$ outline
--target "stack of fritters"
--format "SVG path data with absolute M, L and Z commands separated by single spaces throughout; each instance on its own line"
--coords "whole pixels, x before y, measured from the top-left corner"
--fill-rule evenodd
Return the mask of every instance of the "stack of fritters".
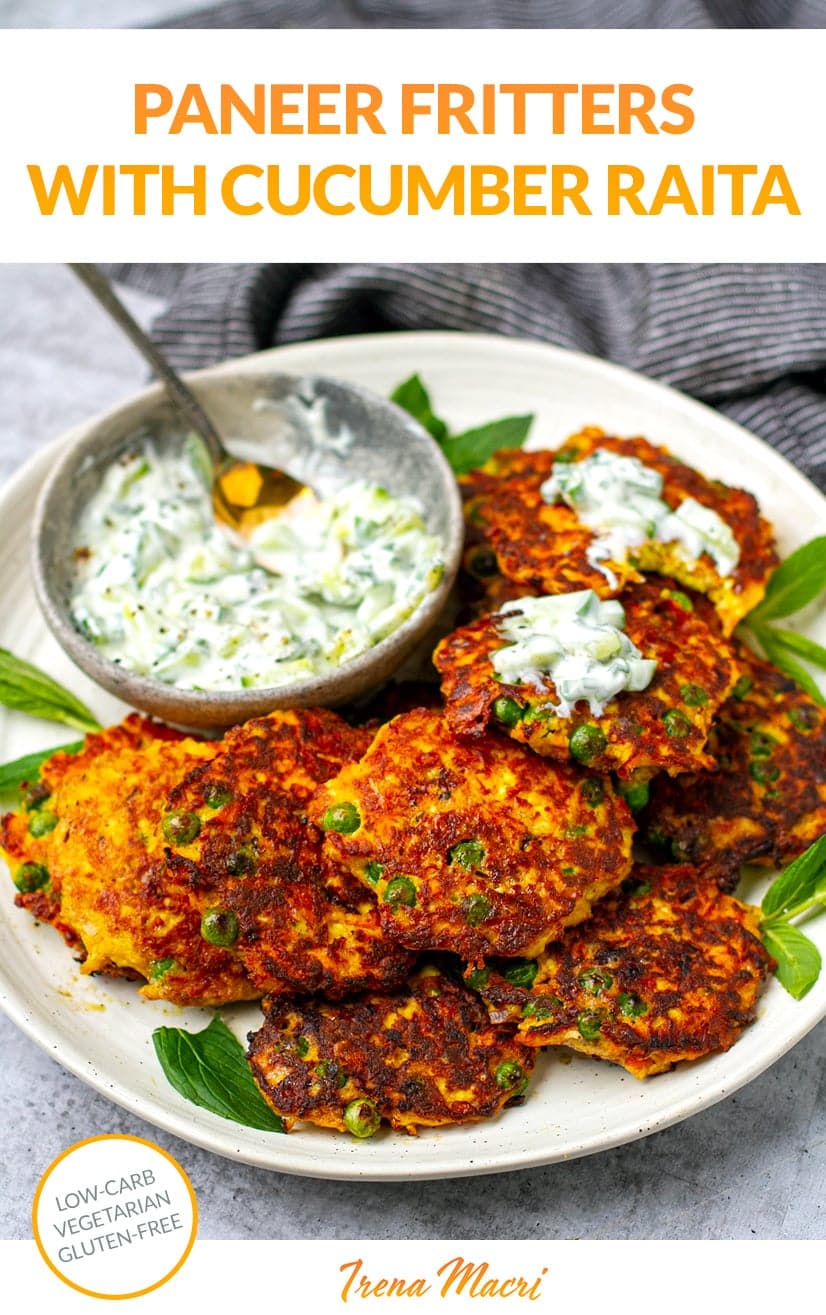
M 709 481 L 645 439 L 619 440 L 589 428 L 564 445 L 566 463 L 604 447 L 657 469 L 670 507 L 689 496 L 727 521 L 740 550 L 739 564 L 725 576 L 706 553 L 691 561 L 676 545 L 651 539 L 602 571 L 588 560 L 593 533 L 569 506 L 546 503 L 540 491 L 557 454 L 504 452 L 463 480 L 467 512 L 466 585 L 477 618 L 444 639 L 435 653 L 444 699 L 418 686 L 373 703 L 366 728 L 323 710 L 278 712 L 236 728 L 216 745 L 186 739 L 137 717 L 88 740 L 81 754 L 50 759 L 20 812 L 3 818 L 0 836 L 25 907 L 58 927 L 84 960 L 84 969 L 142 978 L 144 994 L 183 1003 L 218 1004 L 264 996 L 265 1023 L 250 1039 L 250 1063 L 263 1095 L 281 1116 L 369 1136 L 383 1119 L 402 1129 L 490 1117 L 523 1095 L 539 1048 L 565 1044 L 643 1077 L 731 1045 L 751 1020 L 771 961 L 759 939 L 759 913 L 730 895 L 744 862 L 787 862 L 826 830 L 826 711 L 730 635 L 737 622 L 759 601 L 776 560 L 770 530 L 749 494 Z M 506 644 L 498 611 L 506 601 L 585 589 L 622 600 L 627 636 L 657 668 L 647 689 L 609 698 L 598 716 L 582 701 L 565 717 L 551 676 L 509 685 L 497 676 L 492 655 Z M 635 817 L 660 866 L 632 861 Z

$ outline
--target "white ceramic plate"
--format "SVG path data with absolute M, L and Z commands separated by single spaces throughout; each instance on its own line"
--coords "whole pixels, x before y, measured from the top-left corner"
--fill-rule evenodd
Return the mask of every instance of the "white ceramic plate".
M 468 1175 L 527 1167 L 601 1151 L 674 1123 L 719 1100 L 759 1075 L 826 1015 L 826 975 L 802 1002 L 794 1002 L 773 980 L 763 998 L 758 1019 L 731 1051 L 641 1083 L 614 1067 L 577 1056 L 565 1064 L 555 1052 L 541 1058 L 526 1104 L 480 1125 L 425 1132 L 416 1139 L 385 1131 L 366 1143 L 312 1128 L 281 1137 L 243 1128 L 189 1105 L 168 1086 L 155 1060 L 150 1032 L 161 1023 L 200 1029 L 210 1017 L 207 1011 L 183 1011 L 143 1000 L 129 984 L 82 977 L 56 933 L 13 906 L 8 885 L 0 898 L 0 1004 L 15 1022 L 67 1069 L 138 1116 L 204 1148 L 256 1165 L 293 1173 L 331 1178 L 402 1179 Z M 282 348 L 234 363 L 228 368 L 254 372 L 264 366 L 337 375 L 385 393 L 414 370 L 422 374 L 440 412 L 457 428 L 513 413 L 536 412 L 532 445 L 553 445 L 584 424 L 595 423 L 622 435 L 643 434 L 666 445 L 709 475 L 750 488 L 775 524 L 783 554 L 823 529 L 826 501 L 804 477 L 758 439 L 706 408 L 669 389 L 597 359 L 533 343 L 489 336 L 425 333 L 353 337 Z M 28 464 L 0 495 L 0 524 L 4 525 L 0 561 L 0 643 L 39 664 L 86 700 L 103 723 L 119 718 L 124 709 L 74 669 L 47 633 L 34 602 L 28 567 L 28 526 L 36 495 L 57 449 L 53 446 Z M 73 733 L 0 710 L 0 762 L 74 738 Z M 223 1015 L 241 1038 L 260 1018 L 256 1006 L 225 1010 Z M 806 929 L 826 954 L 826 916 Z M 825 618 L 806 625 L 807 633 L 826 640 Z

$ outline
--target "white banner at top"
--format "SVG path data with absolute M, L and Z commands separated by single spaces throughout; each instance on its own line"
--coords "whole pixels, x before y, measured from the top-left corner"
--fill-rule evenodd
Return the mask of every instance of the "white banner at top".
M 4 31 L 0 40 L 0 177 L 5 261 L 274 261 L 823 260 L 826 211 L 820 104 L 826 31 L 601 30 Z

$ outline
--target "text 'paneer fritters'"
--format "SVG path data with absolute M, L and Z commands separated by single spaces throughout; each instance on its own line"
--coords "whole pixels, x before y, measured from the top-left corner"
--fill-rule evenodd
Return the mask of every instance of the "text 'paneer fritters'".
M 715 765 L 704 749 L 714 714 L 732 689 L 740 673 L 731 644 L 721 634 L 714 611 L 705 598 L 669 588 L 666 581 L 656 578 L 630 587 L 620 598 L 625 612 L 625 631 L 644 657 L 657 661 L 656 672 L 647 688 L 637 692 L 622 691 L 595 717 L 584 700 L 577 703 L 568 717 L 557 715 L 559 697 L 550 675 L 536 683 L 506 684 L 497 676 L 491 656 L 509 642 L 500 631 L 500 613 L 484 617 L 445 638 L 433 657 L 441 676 L 448 720 L 456 734 L 473 736 L 483 733 L 489 722 L 541 755 L 564 761 L 575 759 L 591 771 L 644 780 L 661 769 L 672 774 Z
M 322 851 L 322 833 L 306 819 L 308 798 L 325 780 L 365 752 L 373 733 L 355 728 L 325 709 L 279 711 L 229 731 L 212 760 L 196 769 L 169 794 L 163 821 L 170 869 L 197 893 L 204 910 L 202 935 L 226 947 L 239 960 L 259 992 L 302 993 L 321 991 L 333 997 L 369 989 L 391 989 L 404 981 L 412 965 L 412 956 L 383 936 L 372 893 Z
M 566 933 L 561 942 L 550 947 L 535 963 L 489 966 L 469 974 L 469 981 L 481 991 L 496 1022 L 518 1022 L 517 1038 L 529 1046 L 565 1045 L 620 1065 L 639 1078 L 670 1069 L 675 1063 L 729 1048 L 755 1016 L 756 1001 L 772 962 L 758 937 L 759 911 L 721 892 L 689 867 L 655 868 L 636 867 L 623 889 L 606 896 L 586 923 Z
M 174 877 L 165 863 L 161 825 L 164 792 L 196 763 L 210 759 L 214 745 L 167 734 L 150 721 L 132 716 L 121 726 L 88 736 L 82 753 L 56 765 L 61 778 L 46 806 L 58 818 L 48 838 L 50 845 L 45 861 L 51 880 L 51 892 L 59 902 L 59 916 L 74 932 L 83 950 L 83 971 L 147 979 L 144 993 L 187 1005 L 208 1005 L 256 997 L 243 969 L 224 949 L 204 941 L 200 932 L 202 912 L 196 891 Z M 51 786 L 55 767 L 44 765 L 43 784 Z
M 691 862 L 726 888 L 737 886 L 741 864 L 757 862 L 783 866 L 826 832 L 826 711 L 789 678 L 739 644 L 736 652 L 743 673 L 733 693 L 720 711 L 708 744 L 719 770 L 654 782 L 642 825 L 650 842 L 680 862 Z
M 472 961 L 491 953 L 510 955 L 535 952 L 567 926 L 586 917 L 593 902 L 624 879 L 630 865 L 631 815 L 608 783 L 547 761 L 498 735 L 484 734 L 469 742 L 456 737 L 439 711 L 421 709 L 404 714 L 380 729 L 364 757 L 321 788 L 310 803 L 310 817 L 326 831 L 326 849 L 377 893 L 382 926 L 389 937 L 415 950 L 451 950 Z
M 643 438 L 615 438 L 592 426 L 567 440 L 559 451 L 497 453 L 481 470 L 463 478 L 471 556 L 476 544 L 487 545 L 494 553 L 498 569 L 507 579 L 523 584 L 527 592 L 551 594 L 590 588 L 602 597 L 614 596 L 647 571 L 666 575 L 712 598 L 726 634 L 761 600 L 769 577 L 777 562 L 770 525 L 760 515 L 756 501 L 750 493 L 709 480 L 671 454 Z M 714 512 L 731 529 L 741 557 L 729 575 L 723 575 L 706 551 L 693 560 L 676 541 L 664 542 L 651 537 L 629 551 L 622 560 L 606 559 L 603 570 L 588 557 L 597 532 L 581 521 L 577 511 L 562 501 L 547 503 L 540 491 L 557 461 L 577 462 L 601 450 L 636 459 L 663 477 L 662 500 L 673 510 L 689 498 Z
M 522 1096 L 534 1063 L 531 1052 L 512 1041 L 512 1030 L 491 1024 L 486 1010 L 473 992 L 428 967 L 416 974 L 406 989 L 394 995 L 371 995 L 338 1004 L 311 1002 L 296 1004 L 265 1001 L 266 1021 L 250 1038 L 249 1056 L 253 1072 L 267 1102 L 290 1124 L 297 1119 L 366 1136 L 375 1131 L 380 1119 L 414 1134 L 418 1127 L 467 1122 L 495 1116 L 505 1104 Z

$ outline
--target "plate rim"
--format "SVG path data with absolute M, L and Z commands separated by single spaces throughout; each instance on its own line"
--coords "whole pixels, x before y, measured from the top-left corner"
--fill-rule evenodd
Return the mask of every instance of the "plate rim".
M 826 988 L 818 1005 L 813 997 L 796 1003 L 796 1023 L 771 1050 L 742 1058 L 713 1089 L 703 1084 L 674 1103 L 676 1107 L 647 1118 L 627 1118 L 623 1125 L 610 1130 L 604 1128 L 561 1149 L 549 1145 L 497 1152 L 488 1143 L 477 1159 L 438 1167 L 405 1163 L 396 1169 L 327 1156 L 320 1165 L 313 1159 L 284 1162 L 277 1150 L 289 1148 L 283 1141 L 269 1142 L 257 1153 L 254 1147 L 233 1144 L 251 1131 L 214 1116 L 215 1128 L 188 1124 L 184 1113 L 125 1088 L 116 1073 L 109 1082 L 75 1044 L 62 1036 L 58 1016 L 49 1011 L 47 999 L 41 1019 L 15 992 L 0 961 L 0 1008 L 25 1035 L 70 1073 L 131 1114 L 202 1149 L 266 1170 L 333 1181 L 397 1181 L 465 1177 L 516 1171 L 597 1154 L 658 1132 L 718 1103 L 766 1071 L 826 1017 Z M 257 373 L 275 359 L 288 371 L 290 358 L 335 349 L 356 355 L 365 345 L 394 344 L 405 358 L 407 346 L 427 343 L 452 353 L 459 346 L 463 355 L 475 345 L 503 353 L 577 363 L 592 373 L 613 376 L 638 392 L 662 399 L 668 408 L 723 428 L 739 450 L 747 452 L 757 443 L 764 465 L 773 466 L 825 511 L 826 498 L 800 470 L 764 440 L 710 406 L 634 370 L 590 354 L 531 339 L 490 334 L 427 330 L 341 336 L 273 347 L 187 373 L 189 379 L 239 371 Z M 36 498 L 51 460 L 82 431 L 115 408 L 111 407 L 79 423 L 40 448 L 0 487 L 0 506 L 15 498 L 34 481 Z M 162 385 L 150 384 L 125 401 L 160 393 Z

